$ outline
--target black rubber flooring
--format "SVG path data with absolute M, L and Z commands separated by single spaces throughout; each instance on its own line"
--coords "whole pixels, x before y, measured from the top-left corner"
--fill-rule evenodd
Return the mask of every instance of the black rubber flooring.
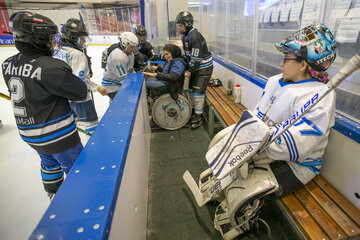
M 200 173 L 208 167 L 204 157 L 211 139 L 203 126 L 193 131 L 186 127 L 175 131 L 169 131 L 160 129 L 152 130 L 151 139 L 151 146 L 149 176 L 149 191 L 148 214 L 147 240 L 222 240 L 220 233 L 213 226 L 213 221 L 216 205 L 207 205 L 201 208 L 197 204 L 182 178 L 183 173 L 188 169 L 197 182 Z M 283 216 L 273 200 L 269 199 L 264 205 L 259 216 L 267 222 L 270 227 L 271 231 L 270 239 L 292 240 L 297 239 L 286 219 Z M 267 229 L 261 222 L 258 229 L 255 228 L 246 234 L 241 235 L 238 239 L 269 239 Z

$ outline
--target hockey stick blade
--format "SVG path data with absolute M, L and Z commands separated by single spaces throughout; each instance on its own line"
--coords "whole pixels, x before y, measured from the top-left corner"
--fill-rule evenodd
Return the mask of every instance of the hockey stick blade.
M 185 182 L 191 191 L 198 205 L 201 207 L 211 200 L 211 198 L 210 197 L 205 199 L 205 195 L 201 192 L 197 184 L 192 176 L 189 172 L 190 171 L 185 171 L 183 175 L 183 178 Z

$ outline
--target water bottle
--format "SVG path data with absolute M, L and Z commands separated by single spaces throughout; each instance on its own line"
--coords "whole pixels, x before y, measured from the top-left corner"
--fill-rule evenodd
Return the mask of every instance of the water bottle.
M 240 84 L 236 84 L 235 87 L 235 103 L 240 103 L 241 101 L 241 86 Z

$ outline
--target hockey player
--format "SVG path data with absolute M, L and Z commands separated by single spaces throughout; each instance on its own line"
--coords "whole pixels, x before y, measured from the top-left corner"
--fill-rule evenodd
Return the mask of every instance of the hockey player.
M 144 55 L 144 59 L 145 61 L 149 60 L 153 60 L 152 59 L 155 55 L 153 47 L 150 42 L 146 41 L 147 37 L 147 32 L 144 26 L 140 25 L 137 25 L 134 31 L 135 34 L 138 39 L 139 43 L 138 49 L 140 53 Z
M 87 46 L 88 33 L 84 24 L 84 23 L 79 20 L 71 17 L 62 27 L 61 31 L 60 48 L 55 54 L 54 57 L 60 59 L 69 64 L 72 69 L 73 73 L 84 81 L 88 88 L 88 94 L 85 100 L 77 101 L 70 101 L 71 108 L 76 118 L 77 123 L 80 127 L 84 127 L 86 132 L 93 133 L 99 122 L 95 107 L 94 101 L 92 97 L 91 91 L 97 91 L 104 96 L 107 95 L 106 89 L 91 81 L 90 78 L 90 69 L 88 59 L 84 52 L 84 50 Z
M 156 57 L 155 54 L 153 47 L 150 42 L 146 41 L 147 37 L 147 32 L 144 26 L 140 25 L 137 25 L 134 30 L 134 32 L 138 39 L 139 43 L 138 47 L 138 51 L 135 53 L 134 68 L 135 72 L 143 71 L 145 70 L 147 66 L 146 67 L 145 61 L 151 61 L 159 58 Z
M 134 53 L 136 50 L 138 44 L 138 40 L 134 33 L 130 32 L 123 32 L 120 36 L 120 40 L 119 47 L 113 50 L 108 57 L 102 81 L 102 86 L 105 87 L 111 100 L 114 98 L 117 92 L 122 84 L 128 73 L 133 71 L 134 59 Z
M 2 67 L 3 76 L 10 93 L 15 117 L 20 136 L 27 143 L 39 153 L 41 160 L 41 174 L 45 190 L 51 198 L 57 191 L 64 179 L 64 172 L 68 173 L 83 148 L 76 127 L 74 118 L 69 105 L 68 99 L 78 101 L 87 97 L 87 88 L 85 83 L 73 74 L 69 65 L 60 60 L 52 58 L 55 42 L 54 38 L 58 31 L 57 26 L 48 17 L 24 11 L 11 15 L 9 24 L 15 40 L 15 46 L 21 52 L 3 61 Z
M 184 73 L 186 69 L 186 63 L 185 59 L 181 55 L 181 49 L 177 46 L 173 44 L 166 44 L 163 49 L 163 54 L 167 61 L 163 67 L 159 66 L 152 66 L 151 69 L 156 72 L 152 73 L 148 72 L 143 72 L 144 75 L 150 77 L 146 81 L 146 89 L 153 89 L 164 86 L 168 86 L 171 97 L 175 100 L 177 100 L 179 91 L 182 87 L 182 78 L 184 77 Z
M 258 212 L 262 205 L 263 197 L 270 194 L 275 197 L 282 197 L 294 192 L 319 174 L 330 130 L 335 121 L 335 94 L 333 90 L 316 104 L 298 121 L 272 143 L 259 155 L 253 155 L 253 162 L 251 171 L 247 172 L 247 162 L 237 171 L 241 177 L 234 180 L 217 197 L 221 202 L 216 211 L 214 223 L 216 229 L 221 232 L 224 239 L 229 240 L 248 230 L 258 220 Z M 215 138 L 218 143 L 213 143 L 206 155 L 207 160 L 216 158 L 224 155 L 225 148 L 231 150 L 256 140 L 256 136 L 250 136 L 257 129 L 251 129 L 251 124 L 259 117 L 262 125 L 281 127 L 289 124 L 289 117 L 301 114 L 324 86 L 328 79 L 326 71 L 335 58 L 336 43 L 333 35 L 327 27 L 319 24 L 306 27 L 294 33 L 275 45 L 285 56 L 280 64 L 281 74 L 269 78 L 259 103 L 257 104 L 253 116 L 246 111 L 247 116 L 241 119 L 252 121 L 240 127 L 232 125 L 220 132 Z M 249 134 L 242 143 L 236 142 L 236 138 L 242 138 L 240 132 L 250 126 Z M 235 162 L 251 150 L 244 152 L 237 152 L 236 158 L 232 159 L 231 163 Z M 205 182 L 203 186 L 208 184 L 204 171 L 201 176 L 200 182 Z M 216 187 L 210 184 L 208 188 Z M 236 127 L 240 130 L 233 131 Z M 210 168 L 207 173 L 211 174 Z M 214 162 L 213 166 L 219 163 Z
M 185 11 L 179 13 L 176 18 L 177 31 L 182 35 L 182 43 L 186 58 L 189 64 L 188 69 L 185 74 L 186 77 L 190 77 L 190 94 L 194 111 L 191 120 L 191 128 L 195 129 L 201 126 L 203 121 L 203 110 L 205 99 L 205 92 L 209 82 L 213 69 L 213 64 L 212 55 L 208 48 L 204 38 L 193 25 L 194 18 L 190 12 Z

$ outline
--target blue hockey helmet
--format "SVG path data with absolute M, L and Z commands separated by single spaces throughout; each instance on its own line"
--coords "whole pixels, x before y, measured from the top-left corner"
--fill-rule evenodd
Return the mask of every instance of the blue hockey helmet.
M 327 70 L 332 63 L 336 57 L 336 44 L 335 39 L 329 28 L 323 25 L 319 24 L 314 24 L 303 28 L 295 32 L 280 42 L 275 44 L 277 49 L 284 53 L 289 53 L 302 58 L 316 71 L 323 71 Z

